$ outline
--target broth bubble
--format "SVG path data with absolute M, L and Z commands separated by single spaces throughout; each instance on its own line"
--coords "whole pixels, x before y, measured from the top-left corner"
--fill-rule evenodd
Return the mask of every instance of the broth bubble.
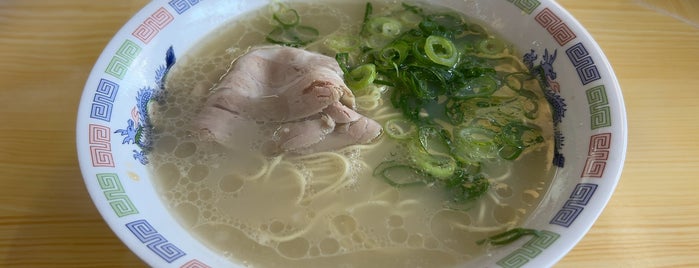
M 348 215 L 339 215 L 335 217 L 334 217 L 332 221 L 332 225 L 337 232 L 338 233 L 342 235 L 348 235 L 350 234 L 356 230 L 357 226 L 356 222 L 354 218 Z
M 243 184 L 244 184 L 244 180 L 238 176 L 234 174 L 230 174 L 225 176 L 224 176 L 219 180 L 219 184 L 218 185 L 219 189 L 225 192 L 230 193 L 235 192 L 242 188 Z
M 307 255 L 310 248 L 309 242 L 304 238 L 297 238 L 292 240 L 279 243 L 277 249 L 279 253 L 286 257 L 290 258 L 295 259 L 301 258 Z
M 408 234 L 406 230 L 402 228 L 398 228 L 400 229 L 394 229 L 389 232 L 389 237 L 393 243 L 394 242 L 400 244 L 404 243 L 408 238 Z
M 330 238 L 326 238 L 321 241 L 319 245 L 320 250 L 323 255 L 331 255 L 335 254 L 339 251 L 340 247 L 340 246 L 339 242 L 335 239 Z
M 179 158 L 185 158 L 191 156 L 195 153 L 197 148 L 196 144 L 195 144 L 191 142 L 185 142 L 178 145 L 175 150 L 174 155 Z

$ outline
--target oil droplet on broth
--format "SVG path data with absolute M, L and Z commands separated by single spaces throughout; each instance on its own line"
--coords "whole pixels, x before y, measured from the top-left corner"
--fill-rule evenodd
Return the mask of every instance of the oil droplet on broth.
M 391 215 L 388 219 L 388 226 L 391 227 L 399 227 L 403 225 L 403 219 L 401 216 L 395 215 Z
M 502 206 L 496 206 L 493 211 L 493 216 L 496 221 L 500 224 L 504 224 L 509 223 L 515 220 L 517 216 L 515 209 L 510 206 L 504 205 Z
M 278 252 L 286 257 L 294 259 L 302 258 L 302 257 L 306 256 L 309 250 L 310 246 L 309 242 L 304 238 L 295 238 L 295 239 L 288 241 L 281 242 L 277 247 Z
M 168 190 L 173 189 L 178 183 L 180 179 L 180 175 L 179 168 L 173 163 L 165 163 L 160 166 L 156 169 L 156 173 L 157 173 L 160 179 L 159 180 L 160 184 L 163 189 Z
M 193 203 L 199 199 L 199 196 L 197 192 L 192 191 L 192 192 L 189 193 L 187 197 L 187 201 L 191 202 Z
M 357 226 L 357 224 L 354 218 L 348 215 L 339 215 L 335 217 L 334 217 L 332 221 L 332 225 L 337 232 L 337 233 L 345 236 L 350 234 L 356 230 Z
M 308 256 L 312 258 L 314 257 L 318 257 L 321 253 L 321 251 L 318 247 L 314 246 L 309 249 Z
M 203 180 L 209 173 L 209 169 L 207 166 L 203 165 L 193 165 L 195 166 L 191 167 L 187 175 L 190 181 L 194 182 L 198 182 Z
M 338 253 L 340 249 L 340 245 L 339 243 L 336 239 L 330 238 L 325 238 L 320 242 L 319 246 L 320 250 L 323 255 L 332 255 Z
M 221 178 L 218 185 L 219 189 L 223 191 L 224 192 L 231 193 L 235 192 L 239 190 L 243 187 L 244 183 L 244 180 L 235 174 L 230 174 L 222 177 Z
M 402 228 L 398 228 L 400 229 L 394 229 L 389 232 L 389 237 L 392 242 L 400 244 L 404 243 L 408 238 L 408 234 L 406 230 Z
M 213 196 L 212 190 L 204 188 L 206 189 L 201 189 L 199 192 L 199 197 L 202 201 L 206 201 L 212 198 Z
M 196 152 L 197 146 L 192 142 L 185 142 L 178 145 L 175 150 L 174 155 L 179 158 L 185 158 L 191 156 Z
M 280 233 L 285 230 L 285 226 L 282 222 L 278 221 L 273 221 L 269 226 L 269 231 L 272 233 L 276 234 Z
M 408 238 L 407 243 L 409 247 L 416 248 L 422 247 L 424 246 L 424 242 L 423 238 L 421 234 L 411 234 Z
M 507 198 L 511 197 L 513 193 L 511 187 L 504 183 L 497 183 L 494 188 L 497 195 L 502 198 Z
M 440 242 L 436 239 L 432 237 L 429 237 L 425 240 L 424 244 L 425 248 L 430 249 L 435 249 L 439 247 L 440 246 Z
M 190 203 L 185 202 L 178 205 L 176 209 L 182 213 L 178 213 L 181 223 L 185 226 L 193 227 L 197 223 L 200 216 L 200 211 L 198 207 Z
M 461 211 L 441 210 L 432 217 L 430 226 L 433 237 L 427 237 L 425 245 L 428 248 L 438 248 L 440 244 L 439 240 L 446 247 L 456 252 L 466 252 L 473 247 L 462 242 L 463 241 L 468 241 L 472 234 L 468 232 L 464 232 L 464 228 L 461 226 L 469 226 L 471 223 L 471 216 Z

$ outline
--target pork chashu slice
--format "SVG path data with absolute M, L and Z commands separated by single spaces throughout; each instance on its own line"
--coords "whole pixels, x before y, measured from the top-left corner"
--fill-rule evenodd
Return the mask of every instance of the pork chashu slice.
M 284 127 L 292 127 L 292 135 L 282 135 L 275 138 L 276 152 L 291 151 L 306 153 L 316 151 L 315 148 L 330 150 L 353 144 L 370 142 L 380 134 L 382 128 L 374 121 L 354 112 L 354 97 L 348 87 L 344 84 L 342 72 L 335 59 L 301 49 L 275 46 L 258 48 L 251 51 L 237 59 L 230 71 L 221 81 L 207 101 L 196 122 L 198 128 L 207 132 L 217 141 L 223 143 L 235 137 L 234 133 L 242 127 L 250 127 L 250 121 L 270 123 L 277 123 Z M 343 129 L 335 133 L 335 122 L 342 125 L 360 122 L 370 122 L 362 131 L 348 132 Z M 338 116 L 337 111 L 352 112 L 351 118 Z M 315 120 L 323 120 L 316 127 L 304 128 Z M 329 136 L 338 136 L 330 139 L 325 138 Z

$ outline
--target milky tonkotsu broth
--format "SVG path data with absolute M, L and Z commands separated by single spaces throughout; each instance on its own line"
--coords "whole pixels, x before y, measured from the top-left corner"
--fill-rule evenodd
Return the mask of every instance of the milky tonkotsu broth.
M 485 253 L 487 247 L 476 245 L 476 241 L 520 224 L 538 204 L 553 175 L 551 163 L 552 142 L 541 144 L 513 162 L 505 161 L 486 166 L 484 172 L 493 182 L 489 192 L 464 211 L 450 210 L 443 206 L 443 190 L 432 187 L 394 188 L 371 174 L 375 166 L 396 151 L 397 142 L 384 137 L 376 144 L 350 147 L 334 153 L 321 153 L 304 156 L 286 155 L 269 158 L 257 152 L 261 143 L 256 137 L 270 136 L 275 129 L 252 123 L 250 129 L 239 129 L 240 143 L 229 149 L 213 142 L 200 141 L 191 128 L 192 122 L 212 87 L 229 67 L 232 61 L 253 46 L 264 44 L 264 38 L 271 28 L 268 9 L 262 9 L 216 31 L 194 50 L 179 54 L 178 62 L 168 75 L 166 101 L 152 110 L 155 147 L 149 156 L 154 169 L 156 184 L 163 200 L 183 226 L 211 248 L 238 263 L 256 267 L 439 267 L 458 265 Z M 308 4 L 292 2 L 291 6 L 298 10 L 302 23 L 318 28 L 322 37 L 337 32 L 358 32 L 364 11 L 364 2 L 349 4 Z M 361 113 L 382 123 L 381 114 L 393 108 L 383 108 Z M 333 56 L 321 40 L 305 48 Z M 544 128 L 544 139 L 551 141 L 552 133 Z M 382 6 L 374 4 L 375 10 L 381 10 Z M 551 123 L 539 122 L 547 127 Z M 391 107 L 386 100 L 384 107 Z

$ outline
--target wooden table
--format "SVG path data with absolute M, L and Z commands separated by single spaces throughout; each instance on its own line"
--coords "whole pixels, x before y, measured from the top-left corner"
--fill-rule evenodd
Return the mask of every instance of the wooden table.
M 0 0 L 0 267 L 137 267 L 145 265 L 121 243 L 102 220 L 87 193 L 78 167 L 74 134 L 77 107 L 84 84 L 94 62 L 112 36 L 147 0 L 98 1 L 92 0 Z M 699 267 L 699 106 L 699 1 L 560 0 L 562 4 L 586 27 L 601 45 L 616 71 L 624 93 L 628 112 L 629 138 L 628 155 L 622 179 L 608 207 L 586 237 L 557 266 L 568 267 Z M 664 8 L 649 8 L 648 2 L 655 2 Z M 673 12 L 686 17 L 678 18 L 669 16 Z

